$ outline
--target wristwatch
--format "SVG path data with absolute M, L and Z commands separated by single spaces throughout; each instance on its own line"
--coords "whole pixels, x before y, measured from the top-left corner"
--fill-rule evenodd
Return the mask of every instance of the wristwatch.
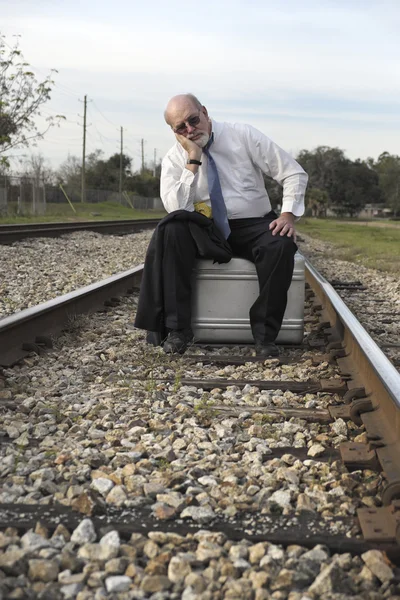
M 198 166 L 202 165 L 202 162 L 198 160 L 192 159 L 188 159 L 187 162 L 187 164 L 191 164 L 200 165 Z

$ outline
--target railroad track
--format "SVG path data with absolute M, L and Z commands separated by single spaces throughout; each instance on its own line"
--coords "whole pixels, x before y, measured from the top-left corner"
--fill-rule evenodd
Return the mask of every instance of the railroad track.
M 212 591 L 214 597 L 264 597 L 258 588 L 287 597 L 290 589 L 325 598 L 342 591 L 339 568 L 354 596 L 378 598 L 398 593 L 399 572 L 370 550 L 380 550 L 397 564 L 400 559 L 400 485 L 399 432 L 400 376 L 325 279 L 308 262 L 304 343 L 296 346 L 283 346 L 280 358 L 263 361 L 253 355 L 252 347 L 194 345 L 183 357 L 164 355 L 161 350 L 144 346 L 143 333 L 133 330 L 132 322 L 142 271 L 141 266 L 0 321 L 0 363 L 3 367 L 3 386 L 0 390 L 4 432 L 0 440 L 3 456 L 0 471 L 6 492 L 0 495 L 0 528 L 25 554 L 0 560 L 10 580 L 7 585 L 23 592 L 34 580 L 34 566 L 29 572 L 23 559 L 39 560 L 38 548 L 52 547 L 44 561 L 57 554 L 51 536 L 74 535 L 75 545 L 58 547 L 65 568 L 67 549 L 72 572 L 61 580 L 49 575 L 38 591 L 57 594 L 62 586 L 75 585 L 83 594 L 99 587 L 112 588 L 111 576 L 125 577 L 119 589 L 140 589 L 145 598 L 158 591 L 172 597 Z M 106 541 L 93 545 L 94 536 L 113 530 L 121 543 L 115 553 L 105 550 Z M 368 581 L 359 573 L 364 562 L 375 578 Z M 47 542 L 40 543 L 26 532 L 34 528 Z M 34 390 L 41 376 L 47 393 Z M 90 321 L 76 316 L 97 310 Z M 26 584 L 14 580 L 21 569 Z M 108 560 L 121 561 L 112 568 L 104 566 Z M 64 351 L 63 368 L 57 366 Z M 92 532 L 84 536 L 84 526 Z
M 61 222 L 25 224 L 0 225 L 0 244 L 10 244 L 17 241 L 28 238 L 43 237 L 57 237 L 69 233 L 79 231 L 94 231 L 103 234 L 111 234 L 118 235 L 133 233 L 145 229 L 153 229 L 159 221 L 159 219 L 136 219 L 134 220 L 89 221 L 75 222 Z

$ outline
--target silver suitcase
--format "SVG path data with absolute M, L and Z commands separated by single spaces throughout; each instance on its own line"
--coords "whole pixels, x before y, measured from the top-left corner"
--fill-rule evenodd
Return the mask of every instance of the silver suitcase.
M 254 343 L 250 326 L 249 315 L 249 310 L 259 294 L 258 280 L 254 264 L 247 260 L 234 257 L 228 264 L 215 264 L 210 260 L 201 259 L 197 261 L 193 276 L 192 327 L 196 341 L 212 343 Z M 292 281 L 288 295 L 288 302 L 281 329 L 276 341 L 280 343 L 301 343 L 303 338 L 304 326 L 305 265 L 303 256 L 297 252 L 295 256 L 295 265 Z

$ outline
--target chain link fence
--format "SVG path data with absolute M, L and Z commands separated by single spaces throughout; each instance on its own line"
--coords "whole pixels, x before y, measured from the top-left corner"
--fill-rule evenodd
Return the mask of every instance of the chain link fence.
M 0 216 L 13 215 L 42 215 L 46 213 L 46 188 L 44 182 L 33 178 L 26 177 L 0 176 Z
M 66 204 L 69 202 L 76 206 L 81 205 L 81 190 L 72 186 L 45 185 L 43 181 L 28 177 L 6 176 L 0 176 L 0 216 L 11 216 L 16 215 L 20 216 L 45 215 L 49 206 Z M 139 196 L 125 191 L 121 194 L 115 190 L 86 189 L 86 203 L 93 204 L 108 202 L 115 203 L 138 210 L 163 210 L 163 206 L 160 198 Z

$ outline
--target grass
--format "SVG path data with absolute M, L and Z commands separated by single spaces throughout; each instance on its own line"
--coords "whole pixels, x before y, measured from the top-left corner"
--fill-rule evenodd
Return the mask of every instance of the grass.
M 389 227 L 383 227 L 381 223 L 375 225 L 370 222 L 364 225 L 328 219 L 315 219 L 307 218 L 301 220 L 297 226 L 298 232 L 306 234 L 319 240 L 331 243 L 334 247 L 334 257 L 339 259 L 361 264 L 368 267 L 391 273 L 399 273 L 400 228 Z M 331 258 L 333 253 L 329 251 L 329 255 Z
M 160 210 L 139 210 L 124 206 L 114 202 L 105 202 L 101 203 L 74 203 L 76 214 L 68 203 L 48 203 L 46 207 L 46 215 L 27 215 L 19 216 L 15 214 L 0 216 L 0 224 L 37 223 L 64 221 L 70 222 L 112 220 L 163 218 L 167 212 Z

